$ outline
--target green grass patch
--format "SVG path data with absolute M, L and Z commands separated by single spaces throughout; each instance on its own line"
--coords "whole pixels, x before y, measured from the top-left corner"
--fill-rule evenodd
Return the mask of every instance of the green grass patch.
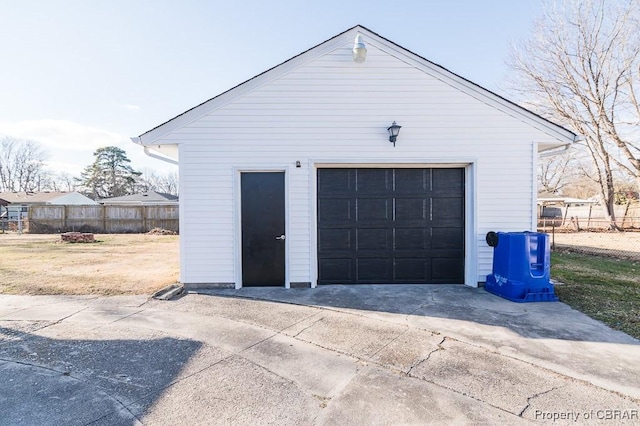
M 608 258 L 565 251 L 557 251 L 552 253 L 551 272 L 552 278 L 564 284 L 555 286 L 555 291 L 561 301 L 593 318 L 601 321 L 613 328 L 624 332 L 640 340 L 640 261 Z

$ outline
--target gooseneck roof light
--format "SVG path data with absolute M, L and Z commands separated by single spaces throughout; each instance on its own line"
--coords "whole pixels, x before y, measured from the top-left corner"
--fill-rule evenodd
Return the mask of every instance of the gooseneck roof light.
M 357 63 L 361 63 L 365 62 L 367 50 L 365 45 L 360 34 L 358 34 L 355 39 L 354 47 L 352 51 L 353 55 L 353 60 Z

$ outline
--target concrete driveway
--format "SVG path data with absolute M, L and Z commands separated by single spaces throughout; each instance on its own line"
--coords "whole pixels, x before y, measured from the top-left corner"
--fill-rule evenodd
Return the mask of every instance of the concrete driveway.
M 259 288 L 190 294 L 173 301 L 149 300 L 145 297 L 0 296 L 0 424 L 130 425 L 251 424 L 479 424 L 547 422 L 557 424 L 638 424 L 640 420 L 640 342 L 591 319 L 561 303 L 515 304 L 480 290 L 461 286 L 329 286 L 316 289 Z

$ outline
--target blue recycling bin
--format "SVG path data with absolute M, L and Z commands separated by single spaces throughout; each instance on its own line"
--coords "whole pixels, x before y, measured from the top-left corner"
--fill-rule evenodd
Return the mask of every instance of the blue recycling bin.
M 553 285 L 550 280 L 550 247 L 549 234 L 530 232 L 487 233 L 487 242 L 494 247 L 493 268 L 491 274 L 487 275 L 485 290 L 514 302 L 531 302 L 558 301 Z

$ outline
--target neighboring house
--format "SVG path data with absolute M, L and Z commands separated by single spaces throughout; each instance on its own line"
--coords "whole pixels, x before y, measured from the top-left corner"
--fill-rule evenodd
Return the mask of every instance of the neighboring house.
M 132 139 L 150 155 L 179 164 L 181 281 L 187 288 L 268 285 L 291 287 L 338 283 L 349 284 L 461 283 L 476 287 L 491 270 L 493 249 L 485 243 L 486 232 L 536 229 L 536 169 L 538 154 L 562 148 L 575 141 L 577 135 L 423 58 L 361 26 L 356 26 Z M 394 122 L 403 127 L 393 144 L 388 133 Z
M 14 220 L 28 216 L 28 206 L 37 205 L 97 205 L 95 201 L 75 191 L 69 192 L 43 191 L 41 192 L 0 192 L 0 198 L 6 200 L 8 204 L 6 208 L 8 213 L 8 219 Z
M 178 205 L 178 196 L 166 193 L 159 193 L 155 191 L 147 191 L 147 192 L 118 197 L 106 198 L 98 200 L 99 203 L 105 205 Z
M 538 193 L 537 201 L 538 205 L 549 205 L 570 206 L 572 207 L 589 205 L 598 203 L 598 201 L 591 199 L 581 199 L 579 198 L 562 196 L 546 192 Z
M 8 211 L 6 208 L 6 207 L 9 203 L 5 200 L 0 198 L 0 220 L 8 218 Z

